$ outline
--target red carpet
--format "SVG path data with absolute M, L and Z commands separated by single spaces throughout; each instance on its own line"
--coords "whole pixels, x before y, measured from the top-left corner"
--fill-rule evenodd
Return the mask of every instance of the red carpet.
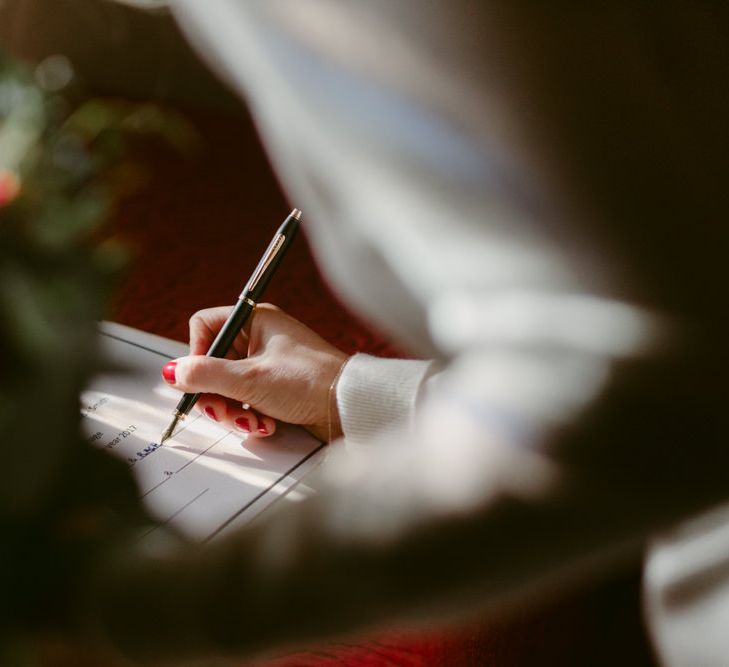
M 108 319 L 186 342 L 188 316 L 202 307 L 233 303 L 275 229 L 296 202 L 286 202 L 274 180 L 250 125 L 240 118 L 223 118 L 197 113 L 192 116 L 204 139 L 205 151 L 194 159 L 183 158 L 150 141 L 135 151 L 149 176 L 148 188 L 126 200 L 113 223 L 113 231 L 130 249 L 133 258 Z M 650 667 L 653 663 L 639 623 L 637 575 L 633 574 L 559 601 L 504 618 L 474 621 L 466 627 L 429 632 L 395 629 L 357 640 L 339 641 L 265 660 L 243 663 L 251 667 L 368 667 L 378 665 L 418 666 L 425 665 L 516 667 L 583 667 Z M 366 329 L 339 306 L 320 278 L 303 239 L 299 239 L 267 292 L 266 299 L 287 310 L 346 352 L 362 351 L 393 356 L 397 349 L 380 335 Z

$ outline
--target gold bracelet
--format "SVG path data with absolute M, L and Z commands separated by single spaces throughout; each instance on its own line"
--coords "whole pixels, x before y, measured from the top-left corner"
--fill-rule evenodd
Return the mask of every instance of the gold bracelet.
M 336 386 L 345 366 L 352 357 L 349 357 L 343 361 L 333 379 L 328 390 L 327 403 L 327 414 L 328 436 L 327 444 L 332 442 L 332 404 L 336 399 Z

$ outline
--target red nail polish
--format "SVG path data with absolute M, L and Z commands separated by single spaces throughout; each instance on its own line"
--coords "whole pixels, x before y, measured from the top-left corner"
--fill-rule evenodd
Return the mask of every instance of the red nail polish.
M 258 425 L 258 431 L 263 434 L 268 434 L 268 430 L 265 423 L 261 420 Z
M 171 384 L 175 384 L 176 381 L 175 376 L 175 371 L 177 363 L 175 360 L 166 364 L 162 369 L 162 375 L 165 381 Z
M 212 420 L 217 422 L 218 420 L 214 410 L 211 406 L 207 406 L 204 410 L 205 414 Z
M 235 420 L 235 424 L 236 428 L 245 432 L 250 433 L 250 424 L 248 419 L 244 417 L 240 417 Z

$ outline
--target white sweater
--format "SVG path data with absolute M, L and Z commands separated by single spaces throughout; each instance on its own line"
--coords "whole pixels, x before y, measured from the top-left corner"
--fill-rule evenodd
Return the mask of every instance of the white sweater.
M 346 364 L 337 384 L 336 399 L 345 439 L 348 445 L 366 444 L 374 440 L 378 433 L 399 425 L 411 423 L 422 387 L 434 364 L 428 361 L 383 359 L 360 353 L 353 356 Z

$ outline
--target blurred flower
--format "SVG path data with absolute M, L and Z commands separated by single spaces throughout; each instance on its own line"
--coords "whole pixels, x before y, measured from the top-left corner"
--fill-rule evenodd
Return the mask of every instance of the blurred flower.
M 16 198 L 20 191 L 20 180 L 14 172 L 0 168 L 0 208 L 10 203 Z

